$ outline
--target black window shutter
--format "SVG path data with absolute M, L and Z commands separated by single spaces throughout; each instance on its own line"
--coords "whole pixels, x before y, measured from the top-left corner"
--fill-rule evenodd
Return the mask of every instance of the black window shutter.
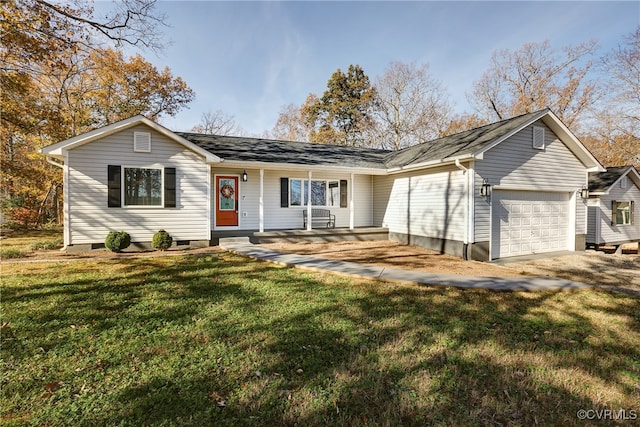
M 279 180 L 281 180 L 281 208 L 285 208 L 289 206 L 289 197 L 288 193 L 289 185 L 289 179 L 284 177 L 283 177 Z
M 340 180 L 340 207 L 343 208 L 348 207 L 347 183 L 347 180 Z
M 617 225 L 617 201 L 613 200 L 612 202 L 611 213 L 611 225 Z
M 630 204 L 630 224 L 634 224 L 635 222 L 634 217 L 635 219 L 635 214 L 634 209 L 635 205 L 635 201 L 631 201 Z
M 175 208 L 177 204 L 176 203 L 176 168 L 164 168 L 164 208 Z
M 121 165 L 108 165 L 108 207 L 121 207 Z

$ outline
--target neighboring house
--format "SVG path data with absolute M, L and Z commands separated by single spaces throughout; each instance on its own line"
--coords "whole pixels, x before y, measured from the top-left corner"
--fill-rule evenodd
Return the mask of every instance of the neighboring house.
M 394 152 L 372 149 L 173 132 L 140 115 L 44 148 L 41 152 L 64 169 L 65 244 L 89 246 L 102 243 L 109 230 L 126 230 L 135 242 L 148 242 L 158 229 L 165 229 L 177 240 L 199 245 L 209 244 L 212 233 L 243 234 L 253 231 L 302 229 L 304 210 L 320 207 L 331 210 L 338 228 L 387 227 L 390 239 L 415 244 L 466 258 L 486 260 L 531 253 L 585 249 L 587 211 L 581 192 L 587 185 L 587 175 L 605 169 L 550 110 L 545 109 Z
M 640 201 L 640 175 L 634 166 L 608 167 L 606 172 L 590 173 L 589 178 L 588 221 L 587 244 L 597 248 L 602 245 L 613 245 L 618 246 L 625 243 L 640 241 L 640 210 L 637 206 Z

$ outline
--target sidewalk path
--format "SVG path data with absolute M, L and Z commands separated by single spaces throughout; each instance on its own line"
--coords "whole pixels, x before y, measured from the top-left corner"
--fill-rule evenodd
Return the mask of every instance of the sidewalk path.
M 439 274 L 381 267 L 351 262 L 338 261 L 293 254 L 285 254 L 250 243 L 247 238 L 220 238 L 220 247 L 234 253 L 287 266 L 320 271 L 328 271 L 363 278 L 372 278 L 386 280 L 411 282 L 421 284 L 484 289 L 518 291 L 559 290 L 579 289 L 592 287 L 591 285 L 559 278 L 549 277 L 524 276 L 520 277 L 479 277 Z

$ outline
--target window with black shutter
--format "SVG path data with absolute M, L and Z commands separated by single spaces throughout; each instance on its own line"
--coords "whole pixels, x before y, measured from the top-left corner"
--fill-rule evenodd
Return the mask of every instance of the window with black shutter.
M 289 185 L 289 179 L 284 177 L 280 179 L 281 181 L 281 207 L 285 208 L 289 206 L 289 195 L 288 191 Z
M 176 168 L 164 168 L 164 208 L 176 208 Z
M 108 207 L 121 207 L 121 165 L 108 165 Z
M 108 207 L 149 206 L 172 208 L 177 207 L 176 192 L 176 168 L 164 168 L 164 174 L 161 168 L 124 167 L 119 165 L 108 165 Z

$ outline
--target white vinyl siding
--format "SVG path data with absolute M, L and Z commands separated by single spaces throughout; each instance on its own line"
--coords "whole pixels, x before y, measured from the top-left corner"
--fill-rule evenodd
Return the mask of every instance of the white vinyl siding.
M 303 229 L 303 216 L 302 212 L 307 206 L 292 206 L 285 208 L 280 207 L 280 178 L 285 177 L 306 180 L 307 173 L 303 171 L 288 171 L 264 170 L 264 230 Z M 347 180 L 347 202 L 351 197 L 351 191 L 354 191 L 354 202 L 355 206 L 354 221 L 354 227 L 368 227 L 373 225 L 372 210 L 372 181 L 370 175 L 355 175 L 355 190 L 349 173 L 314 172 L 312 174 L 312 181 L 316 180 L 329 182 L 334 181 Z M 259 169 L 246 169 L 248 174 L 248 182 L 240 182 L 239 211 L 239 230 L 258 230 L 260 225 L 259 210 L 260 178 Z M 350 208 L 337 206 L 322 206 L 336 216 L 336 227 L 349 227 L 350 219 Z M 244 169 L 217 168 L 213 166 L 211 174 L 219 174 L 240 175 Z M 214 224 L 215 206 L 215 201 L 212 196 L 212 224 Z
M 70 150 L 68 158 L 69 179 L 67 183 L 70 237 L 69 244 L 102 243 L 110 230 L 124 230 L 130 234 L 133 242 L 148 242 L 159 229 L 166 229 L 175 240 L 208 240 L 210 236 L 207 214 L 209 166 L 199 156 L 159 133 L 151 132 L 153 151 L 149 153 L 134 153 L 134 132 L 150 132 L 148 127 L 141 125 Z M 151 207 L 135 207 L 107 208 L 107 165 L 124 165 L 128 167 L 155 168 L 176 167 L 177 208 Z
M 633 183 L 629 179 L 627 188 L 622 188 L 618 185 L 613 186 L 609 194 L 601 196 L 599 205 L 600 213 L 600 235 L 597 240 L 593 240 L 589 239 L 589 243 L 601 244 L 640 240 L 640 189 Z M 634 212 L 634 219 L 633 224 L 625 225 L 612 225 L 612 202 L 615 201 L 635 201 Z M 595 232 L 590 229 L 590 235 Z M 592 226 L 590 217 L 590 228 Z
M 587 225 L 588 229 L 587 234 L 587 243 L 598 244 L 602 243 L 598 237 L 600 234 L 600 230 L 597 228 L 600 223 L 600 206 L 588 206 L 588 218 Z
M 474 193 L 475 203 L 474 215 L 475 223 L 475 242 L 490 241 L 490 200 L 479 196 L 479 188 L 484 177 L 495 190 L 520 190 L 575 193 L 586 184 L 585 166 L 575 156 L 541 120 L 522 130 L 485 153 L 483 160 L 477 160 L 475 164 L 475 189 Z M 586 234 L 586 204 L 577 195 L 575 210 L 575 229 L 577 234 Z M 533 126 L 545 128 L 545 150 L 539 150 L 532 147 Z
M 383 176 L 374 176 L 372 177 L 374 193 L 373 194 L 373 225 L 377 227 L 382 227 L 384 220 L 389 200 L 395 177 L 394 175 L 387 175 Z
M 463 241 L 465 236 L 466 194 L 466 177 L 460 169 L 452 166 L 395 175 L 391 176 L 392 181 L 382 223 L 382 227 L 388 227 L 390 232 L 418 236 L 450 240 Z M 376 179 L 382 188 L 390 184 L 385 180 L 381 181 Z M 378 200 L 376 210 L 380 209 L 382 201 Z M 376 186 L 376 192 L 381 189 Z

